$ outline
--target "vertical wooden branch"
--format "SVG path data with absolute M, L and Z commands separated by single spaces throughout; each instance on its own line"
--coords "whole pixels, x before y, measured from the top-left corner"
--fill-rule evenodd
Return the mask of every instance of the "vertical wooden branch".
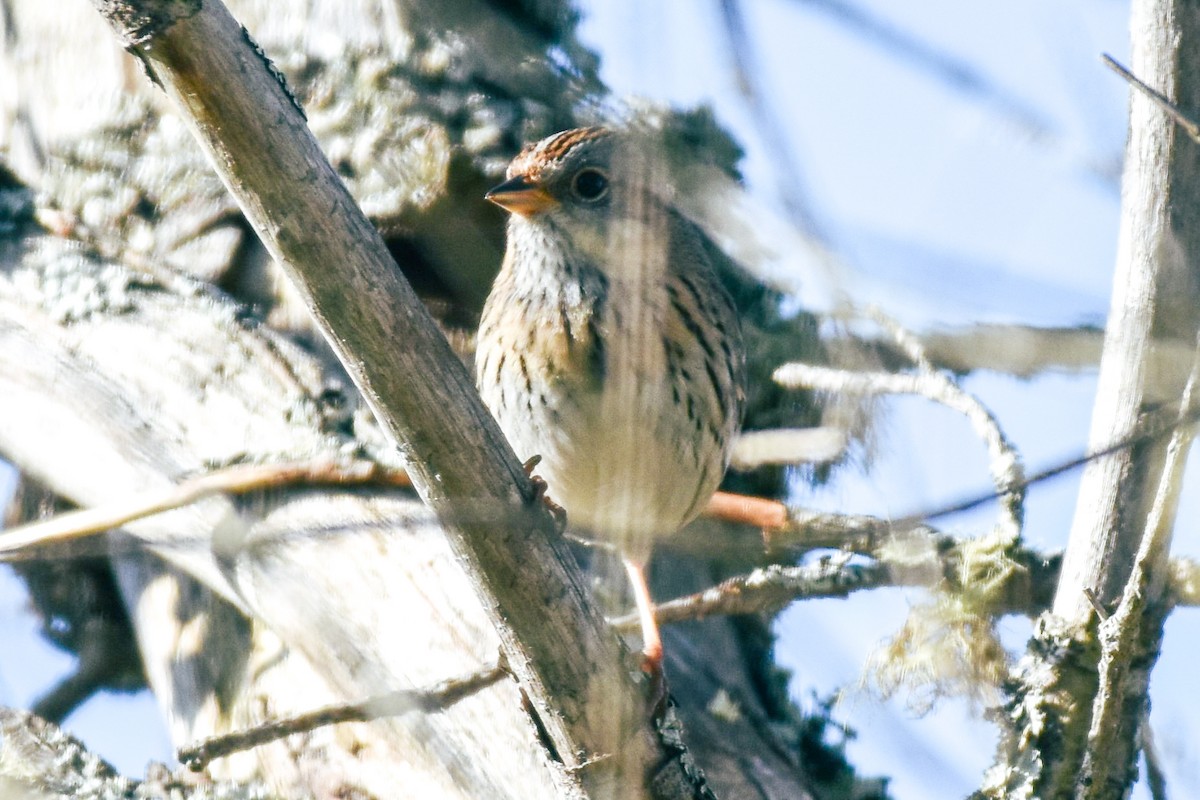
M 1084 474 L 1052 615 L 1042 620 L 1007 709 L 1016 728 L 1005 739 L 986 791 L 994 796 L 1023 797 L 1120 798 L 1126 796 L 1136 776 L 1139 725 L 1148 706 L 1147 688 L 1169 606 L 1165 576 L 1183 461 L 1191 432 L 1179 431 L 1169 444 L 1159 441 L 1117 451 L 1091 462 Z M 1160 374 L 1150 375 L 1151 352 L 1167 343 L 1194 346 L 1200 319 L 1200 146 L 1186 137 L 1167 114 L 1142 94 L 1132 94 L 1116 274 L 1090 436 L 1093 450 L 1142 430 L 1151 415 L 1170 412 L 1152 401 L 1146 390 L 1149 382 L 1169 378 L 1172 398 L 1179 398 L 1193 368 L 1190 358 L 1159 366 Z M 1192 56 L 1200 39 L 1200 5 L 1192 0 L 1135 0 L 1132 12 L 1132 72 L 1191 114 L 1200 108 L 1200 66 Z
M 245 31 L 219 2 L 194 0 L 94 1 L 187 121 L 269 251 L 287 269 L 345 367 L 383 425 L 406 454 L 414 487 L 438 514 L 500 633 L 509 663 L 536 710 L 551 744 L 571 775 L 590 788 L 606 786 L 606 797 L 640 796 L 651 765 L 666 761 L 623 662 L 620 645 L 592 604 L 570 554 L 512 452 L 478 398 L 469 376 L 393 263 L 380 236 L 362 214 L 318 148 L 297 105 Z
M 1200 249 L 1200 231 L 1196 230 L 1197 215 L 1192 205 L 1200 198 L 1196 144 L 1181 135 L 1170 118 L 1140 93 L 1132 94 L 1122 216 L 1113 295 L 1090 435 L 1092 447 L 1132 436 L 1145 423 L 1148 356 L 1155 339 L 1192 341 L 1196 326 L 1197 275 L 1194 265 Z M 1090 463 L 1084 474 L 1053 612 L 1078 625 L 1092 614 L 1091 592 L 1105 605 L 1117 600 L 1128 578 L 1164 454 L 1160 444 L 1153 454 L 1145 448 L 1126 448 Z M 1134 71 L 1169 96 L 1180 98 L 1185 107 L 1194 106 L 1198 89 L 1180 64 L 1180 42 L 1196 35 L 1178 21 L 1185 3 L 1142 0 L 1133 7 Z M 1182 391 L 1190 364 L 1184 360 L 1166 366 L 1177 392 Z

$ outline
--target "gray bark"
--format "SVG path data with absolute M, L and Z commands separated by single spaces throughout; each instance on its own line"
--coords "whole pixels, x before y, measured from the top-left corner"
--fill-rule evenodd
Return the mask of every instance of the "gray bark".
M 1127 797 L 1136 777 L 1139 731 L 1148 710 L 1147 688 L 1170 605 L 1167 587 L 1169 549 L 1184 458 L 1191 440 L 1191 421 L 1173 434 L 1114 452 L 1090 463 L 1085 471 L 1052 614 L 1044 618 L 1014 681 L 1004 720 L 1009 723 L 986 789 L 994 796 L 1105 798 Z M 1193 411 L 1178 399 L 1195 371 L 1193 361 L 1200 314 L 1200 150 L 1161 109 L 1137 92 L 1132 95 L 1116 273 L 1089 443 L 1094 451 Z M 1191 55 L 1200 36 L 1200 9 L 1195 2 L 1140 0 L 1132 5 L 1133 72 L 1192 115 L 1200 105 L 1200 73 Z M 1187 355 L 1171 359 L 1156 358 L 1172 348 Z

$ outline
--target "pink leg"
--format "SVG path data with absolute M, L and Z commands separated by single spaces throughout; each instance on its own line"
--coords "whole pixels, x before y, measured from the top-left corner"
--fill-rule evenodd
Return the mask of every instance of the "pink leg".
M 662 674 L 663 648 L 658 628 L 653 611 L 653 602 L 650 596 L 643 565 L 627 559 L 623 559 L 626 570 L 633 589 L 643 637 L 643 668 L 654 676 Z

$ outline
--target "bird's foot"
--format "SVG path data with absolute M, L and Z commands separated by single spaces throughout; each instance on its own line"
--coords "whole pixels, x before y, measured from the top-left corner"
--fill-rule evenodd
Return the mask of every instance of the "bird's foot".
M 542 502 L 554 519 L 558 530 L 562 532 L 566 526 L 566 511 L 547 495 L 548 487 L 547 482 L 539 476 L 533 474 L 533 471 L 543 458 L 536 454 L 523 463 L 523 469 L 529 478 L 533 489 L 532 503 Z

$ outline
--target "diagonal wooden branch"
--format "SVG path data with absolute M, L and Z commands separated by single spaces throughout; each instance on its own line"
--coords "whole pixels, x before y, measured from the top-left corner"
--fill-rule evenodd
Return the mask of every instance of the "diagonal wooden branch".
M 363 216 L 320 151 L 294 101 L 247 34 L 218 2 L 95 2 L 97 6 L 189 124 L 270 253 L 284 265 L 339 358 L 384 427 L 406 455 L 415 488 L 440 517 L 500 633 L 507 659 L 570 774 L 580 776 L 586 785 L 642 785 L 641 776 L 665 757 L 624 668 L 620 645 L 596 610 L 551 517 L 535 499 L 527 476 L 476 395 L 471 380 L 392 261 L 378 233 Z M 591 753 L 614 756 L 581 771 Z
M 184 480 L 179 483 L 100 506 L 72 511 L 4 531 L 0 536 L 0 561 L 32 558 L 47 554 L 56 546 L 86 537 L 97 535 L 149 516 L 180 508 L 217 494 L 237 494 L 302 483 L 349 485 L 370 483 L 412 487 L 406 470 L 388 469 L 375 462 L 319 460 L 297 462 L 244 464 L 223 469 Z
M 350 705 L 331 706 L 224 735 L 209 738 L 178 750 L 177 759 L 193 771 L 200 771 L 214 760 L 298 733 L 309 732 L 319 727 L 353 721 L 365 721 L 417 711 L 436 713 L 482 689 L 488 687 L 508 674 L 505 663 L 501 662 L 458 678 L 449 679 L 423 690 L 401 690 Z

